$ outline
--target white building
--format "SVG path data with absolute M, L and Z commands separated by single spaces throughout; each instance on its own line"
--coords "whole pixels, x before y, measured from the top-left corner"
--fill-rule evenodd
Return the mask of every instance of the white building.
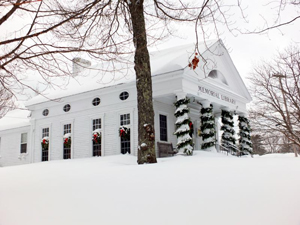
M 100 74 L 96 67 L 87 64 L 87 68 L 80 72 L 83 76 L 77 76 L 75 80 L 70 80 L 67 90 L 57 90 L 49 92 L 46 98 L 42 96 L 35 97 L 26 103 L 27 110 L 13 110 L 0 120 L 0 166 L 5 166 L 69 158 L 78 158 L 91 157 L 95 155 L 107 156 L 128 152 L 136 156 L 138 143 L 137 134 L 137 96 L 133 68 L 128 68 L 127 74 L 113 73 Z M 155 115 L 155 142 L 169 142 L 176 146 L 176 136 L 173 134 L 175 130 L 174 103 L 178 97 L 188 97 L 190 110 L 189 116 L 194 125 L 194 131 L 193 140 L 195 144 L 195 149 L 201 149 L 202 138 L 197 135 L 197 129 L 200 125 L 200 113 L 201 105 L 213 105 L 216 121 L 220 116 L 221 108 L 226 108 L 239 114 L 246 114 L 246 104 L 251 101 L 250 95 L 221 40 L 213 42 L 208 42 L 198 47 L 203 57 L 200 61 L 198 67 L 194 70 L 187 66 L 193 57 L 195 46 L 191 45 L 178 47 L 157 52 L 150 54 L 153 88 L 153 100 Z M 119 134 L 120 124 L 130 128 L 130 139 L 122 142 Z M 101 134 L 101 145 L 94 145 L 92 139 L 92 132 L 97 129 Z M 42 149 L 41 143 L 44 136 L 49 140 L 48 148 Z M 66 135 L 71 137 L 71 143 L 70 148 L 64 145 Z M 219 123 L 215 124 L 219 131 Z

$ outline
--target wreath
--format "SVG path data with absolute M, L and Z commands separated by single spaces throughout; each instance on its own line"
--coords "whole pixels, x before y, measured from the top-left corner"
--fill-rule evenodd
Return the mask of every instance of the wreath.
M 130 128 L 128 128 L 124 126 L 120 126 L 119 131 L 119 136 L 124 139 L 126 140 L 130 140 Z
M 97 129 L 93 131 L 92 134 L 92 140 L 94 144 L 101 144 L 101 133 L 99 129 Z
M 66 133 L 68 134 L 65 134 L 63 138 L 64 142 L 64 148 L 70 148 L 71 146 L 71 133 Z
M 43 139 L 42 137 L 41 145 L 43 149 L 48 149 L 49 145 L 49 137 L 44 137 Z

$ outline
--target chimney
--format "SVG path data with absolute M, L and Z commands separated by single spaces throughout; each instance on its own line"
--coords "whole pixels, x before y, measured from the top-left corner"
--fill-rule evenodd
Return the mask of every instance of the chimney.
M 74 57 L 72 61 L 73 63 L 73 76 L 77 76 L 78 74 L 79 73 L 85 69 L 91 66 L 91 62 L 88 60 L 83 59 L 79 57 L 75 57 L 75 59 Z

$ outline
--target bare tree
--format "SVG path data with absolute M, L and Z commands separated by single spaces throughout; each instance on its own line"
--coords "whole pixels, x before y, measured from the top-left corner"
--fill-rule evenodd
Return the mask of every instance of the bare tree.
M 15 105 L 13 99 L 13 95 L 8 91 L 0 86 L 0 118 L 4 116 L 7 112 L 15 108 Z
M 267 1 L 263 6 L 266 10 L 270 10 L 272 11 L 274 16 L 272 17 L 266 17 L 262 15 L 260 15 L 262 19 L 257 28 L 253 30 L 252 29 L 248 30 L 245 31 L 240 28 L 239 28 L 235 30 L 241 33 L 262 34 L 275 29 L 281 32 L 281 30 L 280 29 L 286 26 L 294 24 L 300 19 L 299 11 L 300 9 L 300 2 L 297 0 L 281 0 L 279 1 Z
M 9 38 L 0 40 L 1 53 L 0 58 L 0 81 L 3 87 L 9 90 L 8 83 L 15 81 L 23 87 L 30 88 L 37 91 L 34 87 L 30 86 L 20 78 L 20 74 L 29 69 L 38 71 L 46 85 L 54 85 L 52 78 L 70 75 L 69 59 L 71 61 L 74 52 L 83 52 L 90 57 L 109 62 L 126 61 L 126 55 L 134 53 L 134 67 L 136 74 L 136 80 L 138 107 L 138 137 L 139 146 L 143 145 L 143 150 L 139 150 L 138 159 L 139 164 L 156 162 L 154 135 L 154 115 L 152 99 L 152 86 L 148 45 L 153 42 L 169 34 L 173 23 L 190 24 L 195 26 L 195 39 L 197 43 L 199 39 L 204 40 L 212 33 L 218 34 L 219 26 L 230 28 L 232 24 L 228 23 L 228 11 L 233 7 L 241 8 L 239 0 L 233 5 L 226 5 L 219 0 L 187 1 L 163 0 L 118 0 L 114 1 L 108 0 L 97 0 L 75 1 L 71 0 L 61 1 L 52 0 L 46 1 L 7 0 L 0 2 L 0 9 L 7 8 L 0 18 L 0 27 L 16 14 L 29 14 L 32 19 L 17 31 L 13 32 Z M 209 23 L 212 27 L 212 32 L 206 29 Z M 151 136 L 147 131 L 146 127 L 151 127 Z M 196 43 L 194 51 L 200 53 Z M 128 44 L 133 42 L 134 46 Z M 114 68 L 110 67 L 112 73 Z
M 266 151 L 263 143 L 264 139 L 262 136 L 263 135 L 255 134 L 251 136 L 252 145 L 253 149 L 253 154 L 257 154 L 262 155 L 266 153 L 268 151 Z
M 253 85 L 252 92 L 254 99 L 255 108 L 254 106 L 251 113 L 253 116 L 257 129 L 263 128 L 265 132 L 275 133 L 278 132 L 282 133 L 294 145 L 300 146 L 299 132 L 300 130 L 300 90 L 299 86 L 300 76 L 300 53 L 298 47 L 290 47 L 283 52 L 278 54 L 275 60 L 269 62 L 265 62 L 260 66 L 256 67 L 253 75 L 250 79 Z M 297 157 L 296 147 L 294 147 L 295 156 Z

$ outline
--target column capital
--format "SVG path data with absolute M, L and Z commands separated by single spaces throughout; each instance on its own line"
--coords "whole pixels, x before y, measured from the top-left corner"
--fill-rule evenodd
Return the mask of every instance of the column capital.
M 248 116 L 248 114 L 246 113 L 240 112 L 235 113 L 239 116 L 241 116 L 247 118 Z
M 204 100 L 200 101 L 200 102 L 204 108 L 206 108 L 210 107 L 211 102 L 208 100 Z
M 174 92 L 177 97 L 177 100 L 182 99 L 184 99 L 187 95 L 188 94 L 182 91 L 176 91 Z

